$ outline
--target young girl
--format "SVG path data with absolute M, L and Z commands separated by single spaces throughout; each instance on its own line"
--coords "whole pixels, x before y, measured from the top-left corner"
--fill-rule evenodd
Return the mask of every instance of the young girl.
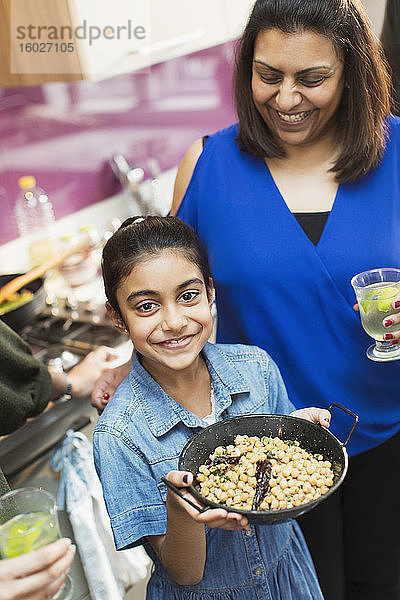
M 179 455 L 186 441 L 202 428 L 217 420 L 249 413 L 289 413 L 329 426 L 329 411 L 312 408 L 294 412 L 277 367 L 269 356 L 260 348 L 241 345 L 215 345 L 207 342 L 212 330 L 213 285 L 208 260 L 194 231 L 176 217 L 148 217 L 127 220 L 106 244 L 103 254 L 103 274 L 107 299 L 107 310 L 116 327 L 128 333 L 135 347 L 130 373 L 121 384 L 98 421 L 94 435 L 95 464 L 100 477 L 117 549 L 122 549 L 142 544 L 154 562 L 154 570 L 147 587 L 147 599 L 156 600 L 268 600 L 323 600 L 311 559 L 296 521 L 279 524 L 250 526 L 244 516 L 218 509 L 201 514 L 168 490 L 160 478 L 165 477 L 179 487 L 187 487 L 192 481 L 192 473 L 176 471 Z

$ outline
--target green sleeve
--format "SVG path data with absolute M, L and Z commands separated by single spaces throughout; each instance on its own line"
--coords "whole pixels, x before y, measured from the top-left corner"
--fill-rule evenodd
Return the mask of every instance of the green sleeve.
M 22 338 L 0 320 L 0 435 L 11 433 L 24 424 L 26 419 L 37 415 L 44 410 L 51 398 L 52 385 L 50 376 L 45 365 L 33 357 L 29 347 Z
M 0 467 L 0 497 L 7 492 L 11 490 L 10 489 L 3 473 Z

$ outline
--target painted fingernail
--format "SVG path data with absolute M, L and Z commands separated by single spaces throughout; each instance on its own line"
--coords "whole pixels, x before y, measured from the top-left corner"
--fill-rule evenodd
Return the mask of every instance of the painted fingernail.
M 393 320 L 389 319 L 386 319 L 383 324 L 384 324 L 385 327 L 389 327 L 389 326 L 393 325 Z
M 386 340 L 390 340 L 395 338 L 394 337 L 393 334 L 389 333 L 388 333 L 384 335 L 384 339 Z
M 183 481 L 186 485 L 188 482 L 188 475 L 184 475 L 183 477 Z
M 393 340 L 389 343 L 391 343 L 391 345 L 396 345 L 400 342 L 397 340 Z
M 397 300 L 394 305 L 395 310 L 396 309 L 400 308 L 400 300 Z
M 110 396 L 107 392 L 105 392 L 102 397 L 104 400 L 109 400 Z

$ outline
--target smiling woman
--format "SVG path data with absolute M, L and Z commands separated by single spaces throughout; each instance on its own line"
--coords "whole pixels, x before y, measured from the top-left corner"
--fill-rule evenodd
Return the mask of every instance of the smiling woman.
M 367 342 L 353 307 L 354 295 L 350 282 L 354 274 L 376 267 L 399 266 L 400 249 L 400 174 L 398 160 L 400 149 L 400 119 L 389 115 L 389 74 L 361 0 L 257 0 L 238 44 L 234 81 L 236 106 L 239 122 L 192 144 L 178 168 L 172 211 L 195 228 L 208 250 L 214 277 L 218 315 L 217 342 L 254 344 L 267 350 L 280 366 L 292 402 L 300 409 L 313 397 L 326 408 L 338 398 L 346 399 L 347 406 L 360 416 L 360 425 L 349 446 L 350 464 L 346 484 L 322 505 L 300 520 L 315 563 L 325 600 L 364 600 L 368 598 L 399 599 L 400 515 L 391 489 L 400 495 L 400 475 L 393 450 L 400 451 L 400 406 L 398 402 L 399 374 L 395 364 L 377 370 L 362 355 Z M 386 490 L 380 504 L 369 494 L 375 470 L 379 469 L 381 490 Z M 340 415 L 334 425 L 334 433 L 342 440 L 346 430 L 346 420 Z M 400 332 L 395 330 L 391 344 L 400 343 Z M 394 311 L 389 320 L 398 325 L 400 318 Z
M 291 151 L 287 146 L 319 143 L 321 147 L 327 145 L 331 146 L 336 134 L 336 123 L 334 118 L 341 100 L 344 86 L 343 78 L 343 56 L 339 56 L 330 40 L 310 31 L 295 35 L 285 33 L 277 29 L 272 29 L 261 32 L 257 39 L 254 52 L 252 87 L 254 104 L 270 131 L 286 151 Z

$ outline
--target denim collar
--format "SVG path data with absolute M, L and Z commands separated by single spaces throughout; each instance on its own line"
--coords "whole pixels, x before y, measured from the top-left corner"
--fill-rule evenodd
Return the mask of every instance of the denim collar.
M 150 429 L 155 436 L 159 437 L 171 429 L 181 420 L 187 427 L 205 427 L 206 423 L 199 417 L 184 408 L 177 402 L 167 395 L 140 363 L 137 353 L 134 351 L 130 372 L 128 377 L 129 383 L 142 410 Z M 215 344 L 207 343 L 204 348 L 203 352 L 211 377 L 215 395 L 215 407 L 216 419 L 233 402 L 230 395 L 249 392 L 249 385 L 236 368 L 233 361 L 231 362 Z M 147 399 L 151 397 L 151 402 Z

